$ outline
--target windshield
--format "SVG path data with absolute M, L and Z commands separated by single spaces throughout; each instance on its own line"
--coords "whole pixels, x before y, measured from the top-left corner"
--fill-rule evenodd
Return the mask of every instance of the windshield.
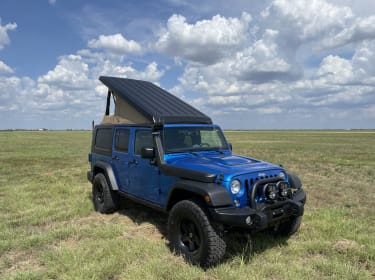
M 165 128 L 163 134 L 164 142 L 164 148 L 166 153 L 183 152 L 190 152 L 206 150 L 213 150 L 226 149 L 228 148 L 224 136 L 222 132 L 219 128 L 215 127 L 175 127 L 171 128 Z

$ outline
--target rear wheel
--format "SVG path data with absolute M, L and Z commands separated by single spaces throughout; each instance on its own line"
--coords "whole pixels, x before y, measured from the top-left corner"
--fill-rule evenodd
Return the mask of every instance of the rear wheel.
M 195 202 L 188 200 L 184 200 L 177 203 L 171 210 L 168 221 L 168 230 L 171 249 L 177 253 L 183 255 L 186 260 L 194 264 L 197 264 L 203 267 L 209 267 L 218 263 L 225 253 L 226 247 L 226 243 L 215 230 L 212 226 L 207 216 L 201 207 Z
M 106 213 L 107 214 L 112 213 L 117 210 L 118 206 L 118 196 L 116 192 L 110 189 L 106 177 L 101 172 L 94 177 L 92 189 L 92 195 L 93 203 L 95 211 L 102 213 Z

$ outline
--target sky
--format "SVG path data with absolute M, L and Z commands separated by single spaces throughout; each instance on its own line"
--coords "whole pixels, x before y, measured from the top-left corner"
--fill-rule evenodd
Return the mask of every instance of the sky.
M 107 90 L 97 79 L 102 75 L 130 78 L 151 81 L 196 107 L 225 129 L 375 129 L 375 1 L 371 0 L 230 0 L 157 0 L 153 1 L 113 0 L 102 1 L 66 0 L 0 0 L 0 129 L 90 129 L 92 120 L 98 124 L 104 115 Z

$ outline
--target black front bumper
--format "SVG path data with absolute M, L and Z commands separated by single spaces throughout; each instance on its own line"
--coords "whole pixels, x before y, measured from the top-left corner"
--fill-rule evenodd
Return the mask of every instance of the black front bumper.
M 291 218 L 302 216 L 304 212 L 304 206 L 306 199 L 306 193 L 301 189 L 295 193 L 293 198 L 282 201 L 275 202 L 271 204 L 262 203 L 253 208 L 249 207 L 237 208 L 233 207 L 217 208 L 210 208 L 210 214 L 212 221 L 220 223 L 230 226 L 243 227 L 256 231 L 263 230 L 284 220 L 293 219 Z

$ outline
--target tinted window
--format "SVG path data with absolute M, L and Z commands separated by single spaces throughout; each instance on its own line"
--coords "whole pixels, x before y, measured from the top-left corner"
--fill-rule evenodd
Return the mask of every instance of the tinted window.
M 123 152 L 128 152 L 129 139 L 130 131 L 127 129 L 119 129 L 116 131 L 115 142 L 115 150 Z
M 213 150 L 228 149 L 225 139 L 220 129 L 216 127 L 209 126 L 205 126 L 189 127 L 184 126 L 182 127 L 177 127 L 165 128 L 163 132 L 164 143 L 165 152 L 168 153 L 181 152 L 192 151 Z
M 153 145 L 152 136 L 151 131 L 147 130 L 138 130 L 140 131 L 136 131 L 135 144 L 135 154 L 140 155 L 143 147 L 152 147 Z
M 96 130 L 95 147 L 100 149 L 111 150 L 112 142 L 112 128 L 101 128 Z

